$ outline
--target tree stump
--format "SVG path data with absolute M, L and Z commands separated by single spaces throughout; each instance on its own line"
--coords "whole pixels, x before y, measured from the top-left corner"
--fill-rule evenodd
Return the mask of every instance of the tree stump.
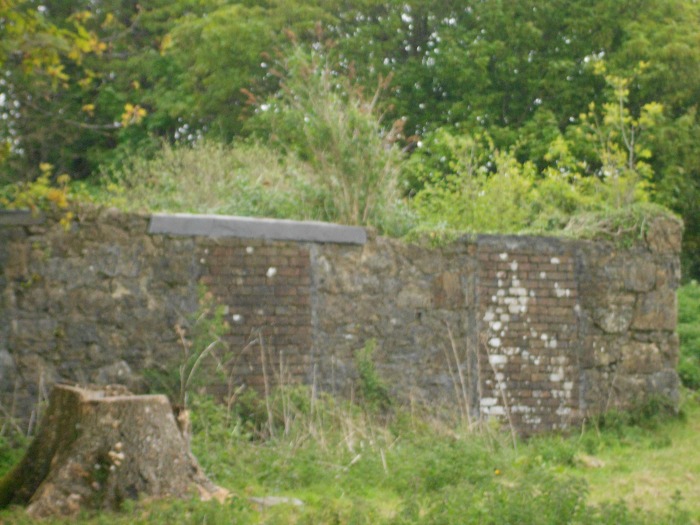
M 183 498 L 199 495 L 203 499 L 224 499 L 228 493 L 208 480 L 189 449 L 187 436 L 180 430 L 168 399 L 161 395 L 132 395 L 122 390 L 115 392 L 108 388 L 88 389 L 56 384 L 52 391 L 48 407 L 37 434 L 21 462 L 0 481 L 0 508 L 13 504 L 28 505 L 27 510 L 34 518 L 58 514 L 74 514 L 82 508 L 116 509 L 124 499 L 172 497 Z

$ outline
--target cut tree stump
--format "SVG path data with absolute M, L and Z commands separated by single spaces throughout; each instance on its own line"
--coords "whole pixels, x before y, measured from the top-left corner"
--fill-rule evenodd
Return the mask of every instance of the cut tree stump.
M 161 395 L 132 395 L 122 387 L 117 389 L 106 387 L 82 388 L 57 384 L 52 391 L 48 407 L 37 434 L 21 462 L 0 481 L 0 509 L 10 504 L 27 505 L 27 511 L 34 517 L 74 514 L 82 509 L 117 509 L 125 499 L 173 497 L 186 498 L 198 495 L 203 499 L 225 499 L 229 492 L 211 483 L 189 450 L 187 435 L 181 431 L 168 399 Z

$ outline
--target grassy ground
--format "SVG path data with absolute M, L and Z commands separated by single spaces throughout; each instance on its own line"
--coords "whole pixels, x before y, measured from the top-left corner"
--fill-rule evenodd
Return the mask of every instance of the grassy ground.
M 700 434 L 700 406 L 696 398 L 684 404 L 684 419 L 667 422 L 653 430 L 629 429 L 616 439 L 614 434 L 600 441 L 607 441 L 594 456 L 601 461 L 603 466 L 593 468 L 584 466 L 580 462 L 577 467 L 567 470 L 573 474 L 583 476 L 589 484 L 590 490 L 589 502 L 600 503 L 613 498 L 621 498 L 632 507 L 658 512 L 680 498 L 681 502 L 691 509 L 696 521 L 700 521 L 700 450 L 697 445 Z
M 261 408 L 249 403 L 247 411 L 230 414 L 206 398 L 195 398 L 193 450 L 215 481 L 233 491 L 234 498 L 225 505 L 195 502 L 161 502 L 142 505 L 128 504 L 120 514 L 106 513 L 82 516 L 77 522 L 86 524 L 117 523 L 329 523 L 340 524 L 479 523 L 576 524 L 700 523 L 700 490 L 697 483 L 700 461 L 697 438 L 700 427 L 700 403 L 695 396 L 684 401 L 684 418 L 648 414 L 631 425 L 621 417 L 609 417 L 598 426 L 568 437 L 546 436 L 513 445 L 507 432 L 487 426 L 469 429 L 465 422 L 437 423 L 422 415 L 396 409 L 390 416 L 373 414 L 357 406 L 327 398 L 311 408 L 307 390 L 296 389 L 277 396 L 272 407 L 275 416 L 271 427 Z M 303 500 L 304 506 L 284 505 L 261 510 L 249 497 L 284 496 Z M 31 523 L 19 508 L 0 512 L 0 523 Z M 59 520 L 47 523 L 69 523 Z

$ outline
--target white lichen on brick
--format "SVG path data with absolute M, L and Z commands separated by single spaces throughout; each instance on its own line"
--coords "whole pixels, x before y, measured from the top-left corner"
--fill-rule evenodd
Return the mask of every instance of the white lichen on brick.
M 553 382 L 560 382 L 564 379 L 563 370 L 562 372 L 561 370 L 554 373 L 550 374 L 549 379 Z
M 482 411 L 487 415 L 501 416 L 505 416 L 506 415 L 505 408 L 499 405 L 496 405 L 491 407 L 482 409 L 484 410 Z
M 554 257 L 550 259 L 551 264 L 557 265 L 560 264 L 560 259 L 556 257 Z
M 488 357 L 490 364 L 494 366 L 500 365 L 504 365 L 506 364 L 508 360 L 506 356 L 504 355 L 491 354 Z

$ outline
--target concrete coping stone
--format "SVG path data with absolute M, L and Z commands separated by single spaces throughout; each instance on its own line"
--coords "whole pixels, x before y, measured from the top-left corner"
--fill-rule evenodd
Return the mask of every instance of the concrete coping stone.
M 43 214 L 35 214 L 28 210 L 0 210 L 0 226 L 25 226 L 42 224 L 45 222 L 45 218 Z
M 173 214 L 157 213 L 151 216 L 148 232 L 152 234 L 160 234 L 185 236 L 229 237 L 274 240 L 364 245 L 367 240 L 367 234 L 364 228 L 316 221 L 299 221 L 276 219 L 178 213 Z

